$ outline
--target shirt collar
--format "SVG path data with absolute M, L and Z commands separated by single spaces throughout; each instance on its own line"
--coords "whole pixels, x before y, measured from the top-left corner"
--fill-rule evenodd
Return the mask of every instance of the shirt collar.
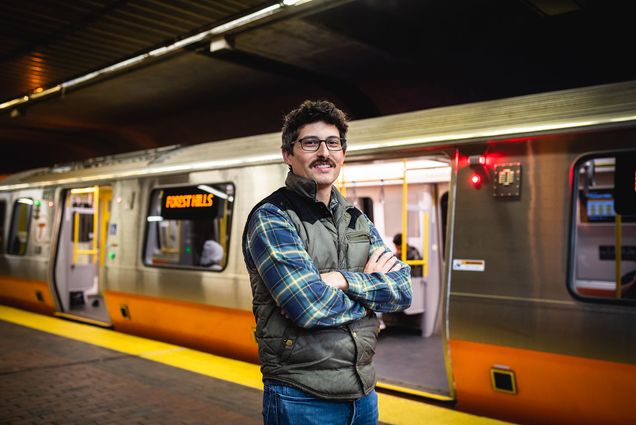
M 318 202 L 316 198 L 317 190 L 317 183 L 314 181 L 297 175 L 290 171 L 289 170 L 285 183 L 286 187 L 300 195 L 313 201 Z M 342 195 L 336 188 L 332 186 L 329 205 L 329 209 L 332 211 L 340 204 L 347 208 L 352 206 Z

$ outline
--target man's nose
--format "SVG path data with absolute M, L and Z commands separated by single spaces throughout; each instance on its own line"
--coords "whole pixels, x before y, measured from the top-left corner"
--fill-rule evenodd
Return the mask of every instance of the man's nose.
M 317 152 L 319 155 L 320 156 L 325 157 L 329 156 L 329 152 L 331 152 L 328 150 L 326 141 L 323 140 L 319 145 Z

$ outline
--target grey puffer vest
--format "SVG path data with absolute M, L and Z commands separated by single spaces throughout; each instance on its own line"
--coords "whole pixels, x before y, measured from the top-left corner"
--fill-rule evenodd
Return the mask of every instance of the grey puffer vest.
M 243 239 L 244 256 L 250 277 L 253 296 L 253 310 L 256 320 L 256 334 L 263 378 L 281 381 L 321 398 L 341 400 L 353 400 L 368 394 L 375 387 L 375 372 L 372 363 L 378 332 L 378 323 L 375 313 L 371 312 L 364 318 L 339 327 L 303 329 L 297 326 L 290 320 L 284 317 L 264 284 L 246 249 L 247 224 Z M 265 204 L 273 204 L 287 215 L 303 241 L 306 249 L 320 273 L 338 270 L 362 271 L 368 259 L 370 239 L 370 227 L 361 212 L 345 200 L 337 190 L 332 189 L 332 213 L 325 205 L 315 200 L 316 186 L 314 182 L 289 172 L 286 182 L 286 188 L 281 188 L 266 198 L 253 209 L 248 219 L 248 225 L 253 212 Z

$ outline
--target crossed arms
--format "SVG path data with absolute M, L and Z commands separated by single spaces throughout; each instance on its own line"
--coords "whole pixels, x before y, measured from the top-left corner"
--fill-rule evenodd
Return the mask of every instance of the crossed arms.
M 344 270 L 320 274 L 304 246 L 293 225 L 282 211 L 270 204 L 265 204 L 253 214 L 247 229 L 247 251 L 254 264 L 277 304 L 296 325 L 306 328 L 336 326 L 362 318 L 371 310 L 381 312 L 391 312 L 404 310 L 411 304 L 410 266 L 396 260 L 384 244 L 371 222 L 370 258 L 363 272 L 351 272 Z

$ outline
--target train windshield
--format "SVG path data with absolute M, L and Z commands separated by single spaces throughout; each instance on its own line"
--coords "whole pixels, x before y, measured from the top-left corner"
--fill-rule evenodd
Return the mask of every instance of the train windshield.
M 157 189 L 152 192 L 147 221 L 144 261 L 147 266 L 193 268 L 216 271 L 222 270 L 226 266 L 234 199 L 234 185 L 229 182 L 219 184 L 205 184 Z
M 0 200 L 0 253 L 3 253 L 5 248 L 5 242 L 4 244 L 5 238 L 5 228 L 6 206 L 6 201 L 4 200 Z
M 636 302 L 636 154 L 623 152 L 613 155 L 607 155 L 585 158 L 575 166 L 575 198 L 572 221 L 573 225 L 573 249 L 571 290 L 578 296 L 589 299 L 626 302 Z
M 25 255 L 27 250 L 27 246 L 29 238 L 30 225 L 32 212 L 34 201 L 30 198 L 18 198 L 14 204 L 12 218 L 9 233 L 9 241 L 7 247 L 7 253 L 15 255 Z

